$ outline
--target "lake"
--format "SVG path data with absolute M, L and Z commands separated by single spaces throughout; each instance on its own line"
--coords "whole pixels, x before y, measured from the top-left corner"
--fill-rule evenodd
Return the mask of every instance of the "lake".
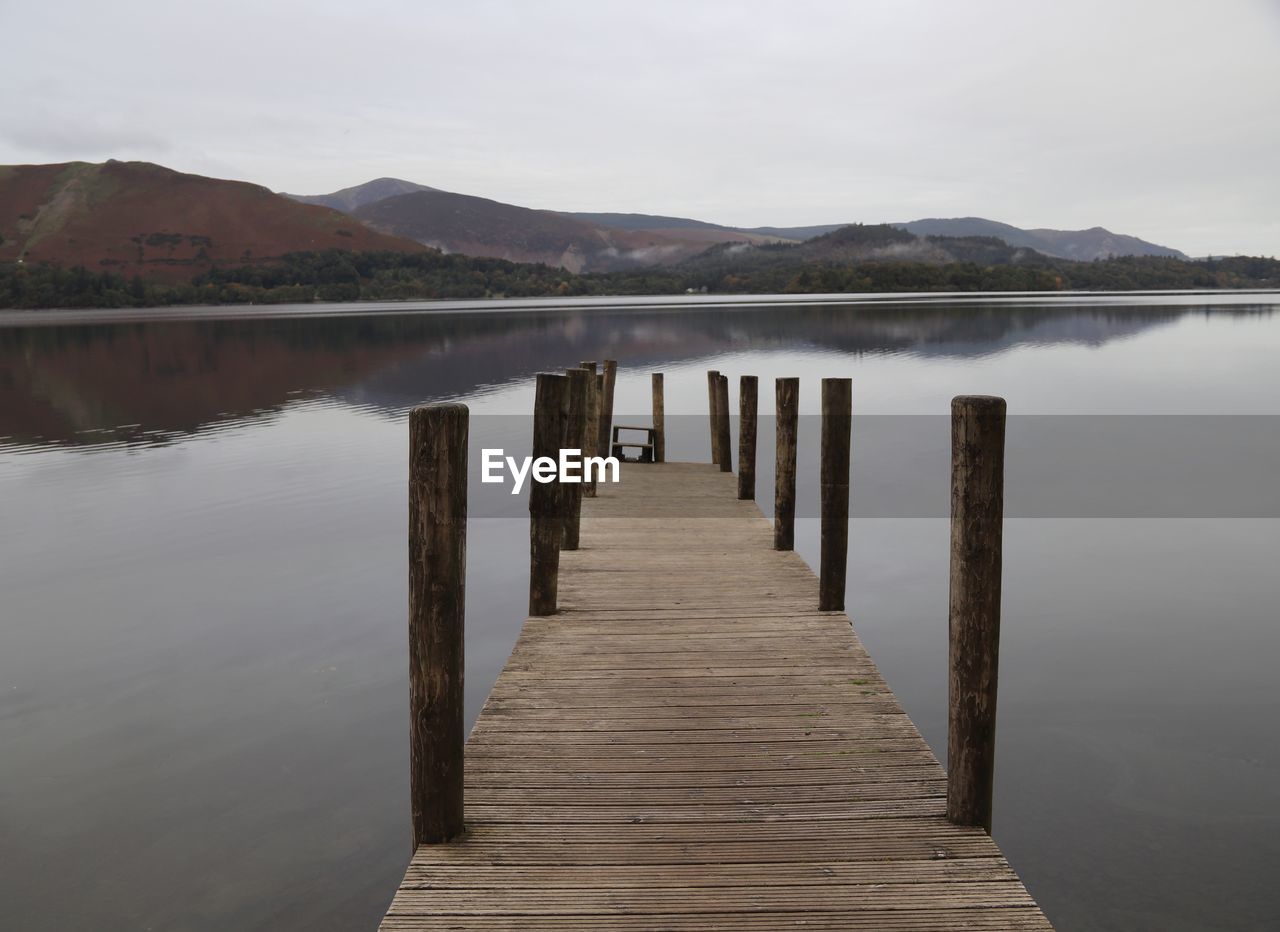
M 591 359 L 618 358 L 617 421 L 648 420 L 650 371 L 665 372 L 670 459 L 707 459 L 705 370 L 760 376 L 762 414 L 773 412 L 773 378 L 801 376 L 801 481 L 797 549 L 815 567 L 818 378 L 851 376 L 855 407 L 848 610 L 872 656 L 936 753 L 945 756 L 948 544 L 946 417 L 953 394 L 992 393 L 1008 398 L 1010 420 L 995 838 L 1060 930 L 1271 929 L 1280 910 L 1280 704 L 1275 691 L 1280 629 L 1280 294 L 1193 295 L 906 297 L 847 303 L 845 299 L 598 301 L 587 304 L 389 305 L 147 312 L 103 318 L 85 312 L 0 315 L 0 926 L 16 929 L 374 929 L 401 878 L 409 852 L 406 628 L 407 410 L 422 401 L 459 400 L 471 405 L 473 460 L 482 439 L 527 446 L 534 374 Z M 527 597 L 527 527 L 521 502 L 473 487 L 467 594 L 467 711 L 473 719 L 517 636 Z M 772 502 L 772 422 L 763 418 L 759 502 Z

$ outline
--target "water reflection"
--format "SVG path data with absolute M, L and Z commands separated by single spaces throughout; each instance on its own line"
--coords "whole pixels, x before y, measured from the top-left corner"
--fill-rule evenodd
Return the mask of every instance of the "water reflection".
M 865 642 L 925 737 L 941 752 L 944 735 L 947 520 L 911 490 L 938 487 L 947 462 L 934 433 L 910 444 L 898 428 L 938 420 L 955 392 L 1002 392 L 1021 421 L 1052 436 L 1052 414 L 1280 415 L 1280 331 L 1275 298 L 1253 297 L 1209 309 L 1203 297 L 1020 304 L 1008 300 L 904 305 L 656 309 L 177 321 L 0 329 L 0 865 L 0 926 L 27 929 L 373 929 L 401 876 L 408 855 L 405 632 L 405 408 L 426 399 L 463 398 L 485 425 L 527 413 L 533 373 L 608 355 L 622 360 L 618 412 L 647 412 L 650 369 L 666 371 L 668 410 L 694 427 L 671 444 L 672 457 L 705 458 L 705 370 L 800 377 L 806 425 L 816 413 L 819 375 L 853 375 L 856 411 L 869 415 L 855 439 L 855 495 L 864 497 L 850 535 L 849 609 Z M 1116 483 L 1062 460 L 1050 520 L 1011 520 L 1007 532 L 996 836 L 1059 929 L 1263 928 L 1280 910 L 1269 879 L 1280 867 L 1280 757 L 1274 677 L 1280 520 L 1080 520 L 1068 514 L 1071 490 Z M 467 710 L 473 716 L 512 645 L 524 611 L 528 530 L 517 506 L 507 518 L 476 518 L 469 529 Z M 1159 448 L 1174 467 L 1218 476 L 1213 449 Z M 812 565 L 817 553 L 817 522 L 800 520 L 796 545 Z M 1249 465 L 1254 480 L 1275 474 L 1272 446 L 1258 446 Z M 802 496 L 812 496 L 813 449 L 802 445 Z M 768 452 L 762 449 L 760 498 L 769 503 Z
M 1104 345 L 1203 311 L 1203 307 L 1016 307 L 976 304 L 957 309 L 935 306 L 804 306 L 742 310 L 686 308 L 636 311 L 533 311 L 516 314 L 329 317 L 0 328 L 0 442 L 11 445 L 133 443 L 168 443 L 173 437 L 233 422 L 260 418 L 319 395 L 395 413 L 425 399 L 457 398 L 527 378 L 539 370 L 575 364 L 584 357 L 619 356 L 635 367 L 669 366 L 714 355 L 803 347 L 842 355 L 905 354 L 920 357 L 979 357 L 1026 345 Z M 1270 313 L 1269 306 L 1244 306 L 1218 311 L 1247 317 Z

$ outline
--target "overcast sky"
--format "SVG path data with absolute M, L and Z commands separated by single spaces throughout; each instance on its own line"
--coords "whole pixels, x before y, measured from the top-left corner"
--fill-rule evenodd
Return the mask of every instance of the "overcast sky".
M 78 2 L 0 0 L 0 163 L 134 158 L 299 193 L 320 193 L 386 175 L 533 207 L 666 213 L 738 225 L 780 225 L 978 215 L 1023 226 L 1106 227 L 1193 252 L 1280 254 L 1280 0 L 1164 0 L 804 2 L 707 1 L 335 2 Z

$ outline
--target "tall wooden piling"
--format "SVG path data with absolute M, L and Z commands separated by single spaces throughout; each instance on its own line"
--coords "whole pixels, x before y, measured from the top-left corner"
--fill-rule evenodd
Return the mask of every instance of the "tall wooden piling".
M 660 463 L 665 462 L 665 421 L 664 398 L 664 378 L 663 373 L 652 373 L 651 377 L 652 399 L 653 451 L 653 462 Z
M 739 439 L 739 466 L 737 492 L 737 498 L 743 500 L 755 500 L 758 397 L 758 380 L 756 376 L 742 375 L 740 379 L 739 406 L 740 410 Z
M 598 442 L 599 448 L 596 455 L 611 455 L 611 443 L 608 437 L 600 433 L 601 421 L 604 415 L 605 379 L 603 373 L 598 373 L 596 377 L 596 402 L 598 410 L 597 424 Z M 596 488 L 596 483 L 592 482 L 593 498 Z
M 718 420 L 717 412 L 718 404 L 718 396 L 719 372 L 715 370 L 707 370 L 708 395 L 709 426 L 711 453 L 711 461 L 713 465 L 718 465 L 720 461 Z
M 617 360 L 605 359 L 602 366 L 603 387 L 601 397 L 601 407 L 599 421 L 598 446 L 598 455 L 604 457 L 611 455 L 611 432 L 614 409 L 614 399 L 616 383 Z
M 848 536 L 851 426 L 851 380 L 847 378 L 823 378 L 822 383 L 822 426 L 820 480 L 821 510 L 821 543 L 819 611 L 843 611 L 845 601 Z
M 584 441 L 587 433 L 588 409 L 588 387 L 593 380 L 591 372 L 584 368 L 571 368 L 566 370 L 569 397 L 567 417 L 565 423 L 563 445 L 565 449 L 578 450 L 581 456 L 585 456 L 586 445 Z M 584 488 L 579 473 L 577 482 L 562 481 L 562 501 L 564 508 L 564 515 L 562 544 L 565 550 L 577 550 L 579 546 L 581 509 Z
M 409 465 L 409 644 L 411 809 L 414 847 L 448 841 L 463 832 L 464 662 L 464 618 L 466 561 L 468 408 L 460 403 L 417 406 L 410 412 Z
M 587 425 L 583 443 L 583 456 L 598 455 L 599 443 L 599 425 L 601 394 L 598 377 L 596 373 L 597 365 L 594 360 L 581 362 L 579 367 L 587 370 L 590 375 L 587 381 L 588 396 L 587 401 Z M 597 495 L 595 478 L 582 484 L 582 495 L 589 498 Z
M 533 445 L 534 461 L 529 479 L 530 543 L 529 614 L 534 616 L 549 615 L 556 613 L 559 560 L 562 536 L 563 508 L 559 482 L 538 482 L 535 477 L 540 458 L 558 459 L 568 407 L 569 383 L 567 376 L 539 372 L 536 379 Z
M 717 385 L 718 443 L 720 454 L 719 464 L 721 472 L 732 472 L 732 458 L 731 420 L 729 408 L 728 377 L 720 374 Z
M 776 383 L 776 453 L 775 474 L 774 545 L 776 550 L 794 550 L 794 544 L 799 378 L 777 378 Z
M 960 396 L 952 400 L 951 554 L 949 616 L 949 706 L 947 816 L 952 823 L 980 826 L 990 832 L 992 821 L 1002 562 L 1003 482 L 1006 403 L 1002 398 L 986 396 Z

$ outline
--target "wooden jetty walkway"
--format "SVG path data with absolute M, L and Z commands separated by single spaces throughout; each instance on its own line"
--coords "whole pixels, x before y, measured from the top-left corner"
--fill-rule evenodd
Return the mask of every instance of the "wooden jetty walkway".
M 388 932 L 466 930 L 1046 930 L 1050 925 L 985 830 L 947 820 L 946 775 L 864 650 L 843 611 L 818 611 L 819 580 L 794 551 L 774 549 L 774 529 L 753 501 L 738 499 L 734 475 L 708 463 L 624 463 L 620 484 L 600 483 L 597 497 L 582 500 L 579 548 L 560 554 L 558 612 L 529 619 L 465 746 L 465 834 L 443 843 L 419 845 L 381 927 Z

